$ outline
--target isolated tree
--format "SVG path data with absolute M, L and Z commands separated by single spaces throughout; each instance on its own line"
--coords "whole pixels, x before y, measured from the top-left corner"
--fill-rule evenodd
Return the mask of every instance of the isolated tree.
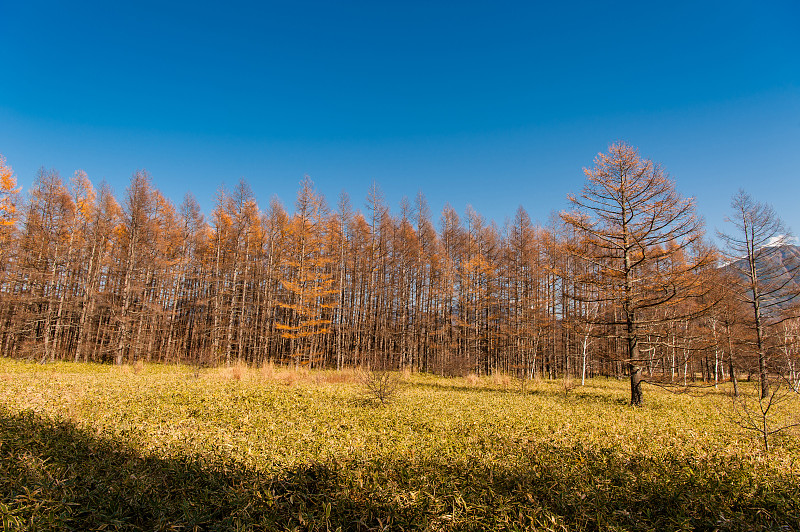
M 751 329 L 755 332 L 755 350 L 758 362 L 761 397 L 769 397 L 767 331 L 787 318 L 787 314 L 782 313 L 800 294 L 796 277 L 800 269 L 800 256 L 795 248 L 788 245 L 794 240 L 771 206 L 754 200 L 741 189 L 732 199 L 731 208 L 735 213 L 725 219 L 737 229 L 735 233 L 717 233 L 727 248 L 729 263 L 727 268 L 736 273 L 734 279 L 738 286 L 736 293 L 739 299 L 752 309 Z
M 637 406 L 643 403 L 642 384 L 642 344 L 656 324 L 677 318 L 673 313 L 660 313 L 653 310 L 676 304 L 698 294 L 698 279 L 694 272 L 708 264 L 711 257 L 705 254 L 694 255 L 686 252 L 702 239 L 702 223 L 695 213 L 694 200 L 680 197 L 666 172 L 652 161 L 642 158 L 635 148 L 624 143 L 610 145 L 608 153 L 597 154 L 594 168 L 584 170 L 588 180 L 581 194 L 568 196 L 576 210 L 562 213 L 562 219 L 585 237 L 586 243 L 572 247 L 571 252 L 594 266 L 580 280 L 586 287 L 584 301 L 618 305 L 620 311 L 606 314 L 603 323 L 622 337 L 626 347 L 623 360 L 627 363 L 631 381 L 631 404 Z M 680 253 L 686 260 L 672 261 Z

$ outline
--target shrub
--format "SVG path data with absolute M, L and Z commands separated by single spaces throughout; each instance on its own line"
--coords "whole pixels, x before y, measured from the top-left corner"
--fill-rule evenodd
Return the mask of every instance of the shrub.
M 391 371 L 373 370 L 368 370 L 362 374 L 362 384 L 367 398 L 378 402 L 382 405 L 388 404 L 395 396 L 399 386 L 399 382 L 396 376 Z

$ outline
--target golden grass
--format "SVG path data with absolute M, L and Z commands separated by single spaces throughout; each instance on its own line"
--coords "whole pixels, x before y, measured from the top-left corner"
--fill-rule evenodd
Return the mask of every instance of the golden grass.
M 165 528 L 165 523 L 191 528 L 192 521 L 208 529 L 220 515 L 235 516 L 241 528 L 283 528 L 286 522 L 302 529 L 347 528 L 360 519 L 374 529 L 389 516 L 397 529 L 488 529 L 565 529 L 640 529 L 723 528 L 719 523 L 742 521 L 744 529 L 796 525 L 800 510 L 800 450 L 797 430 L 775 435 L 773 452 L 762 452 L 756 438 L 725 419 L 730 400 L 725 386 L 696 397 L 647 387 L 644 409 L 629 408 L 626 380 L 593 379 L 584 386 L 559 380 L 530 380 L 523 396 L 508 376 L 441 378 L 425 374 L 399 375 L 405 383 L 394 401 L 384 407 L 363 404 L 358 371 L 310 371 L 266 364 L 256 369 L 244 366 L 204 369 L 144 364 L 139 372 L 111 366 L 62 363 L 40 365 L 0 359 L 0 393 L 1 433 L 0 510 L 24 520 L 75 519 L 63 525 L 78 528 L 110 527 L 100 510 L 122 501 L 102 486 L 121 484 L 127 500 L 139 501 L 122 520 L 148 515 L 139 528 Z M 94 522 L 67 504 L 76 492 L 99 509 Z M 795 398 L 779 416 L 791 417 L 800 405 Z M 40 494 L 38 504 L 18 497 L 25 492 Z M 221 512 L 203 518 L 202 508 Z

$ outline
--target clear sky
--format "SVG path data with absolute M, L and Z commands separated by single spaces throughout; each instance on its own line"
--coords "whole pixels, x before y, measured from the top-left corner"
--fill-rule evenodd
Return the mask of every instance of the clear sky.
M 642 155 L 664 164 L 685 196 L 694 196 L 710 232 L 723 225 L 731 197 L 740 187 L 773 206 L 797 234 L 800 223 L 800 1 L 543 2 L 324 1 L 253 2 L 84 2 L 0 0 L 0 149 L 26 190 L 40 166 L 57 169 L 65 179 L 83 168 L 95 184 L 106 179 L 121 200 L 132 172 L 145 167 L 158 188 L 176 203 L 190 190 L 209 214 L 217 187 L 247 180 L 264 208 L 275 194 L 291 209 L 300 180 L 307 173 L 332 205 L 343 188 L 360 208 L 372 180 L 378 183 L 395 213 L 400 199 L 424 191 L 436 218 L 446 201 L 462 213 L 467 204 L 501 225 L 522 204 L 534 219 L 546 222 L 552 212 L 567 208 L 566 194 L 583 188 L 583 168 L 617 139 L 638 146 Z

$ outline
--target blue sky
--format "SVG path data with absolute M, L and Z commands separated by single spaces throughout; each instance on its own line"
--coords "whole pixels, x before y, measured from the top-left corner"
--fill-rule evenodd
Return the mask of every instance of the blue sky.
M 769 202 L 796 233 L 800 231 L 800 5 L 794 1 L 756 2 L 391 2 L 80 2 L 5 1 L 0 6 L 0 149 L 27 190 L 38 167 L 56 168 L 66 178 L 81 167 L 96 184 L 106 179 L 121 199 L 132 172 L 145 167 L 160 190 L 177 203 L 190 190 L 209 214 L 217 187 L 247 180 L 263 207 L 276 194 L 290 209 L 302 176 L 308 173 L 332 205 L 343 188 L 360 208 L 371 182 L 378 182 L 394 212 L 402 196 L 412 198 L 422 189 L 436 217 L 446 201 L 463 213 L 466 204 L 501 225 L 521 204 L 539 222 L 567 207 L 566 194 L 583 188 L 583 167 L 615 140 L 637 145 L 643 155 L 664 164 L 682 194 L 695 197 L 710 232 L 723 225 L 731 197 L 741 186 L 759 200 Z

